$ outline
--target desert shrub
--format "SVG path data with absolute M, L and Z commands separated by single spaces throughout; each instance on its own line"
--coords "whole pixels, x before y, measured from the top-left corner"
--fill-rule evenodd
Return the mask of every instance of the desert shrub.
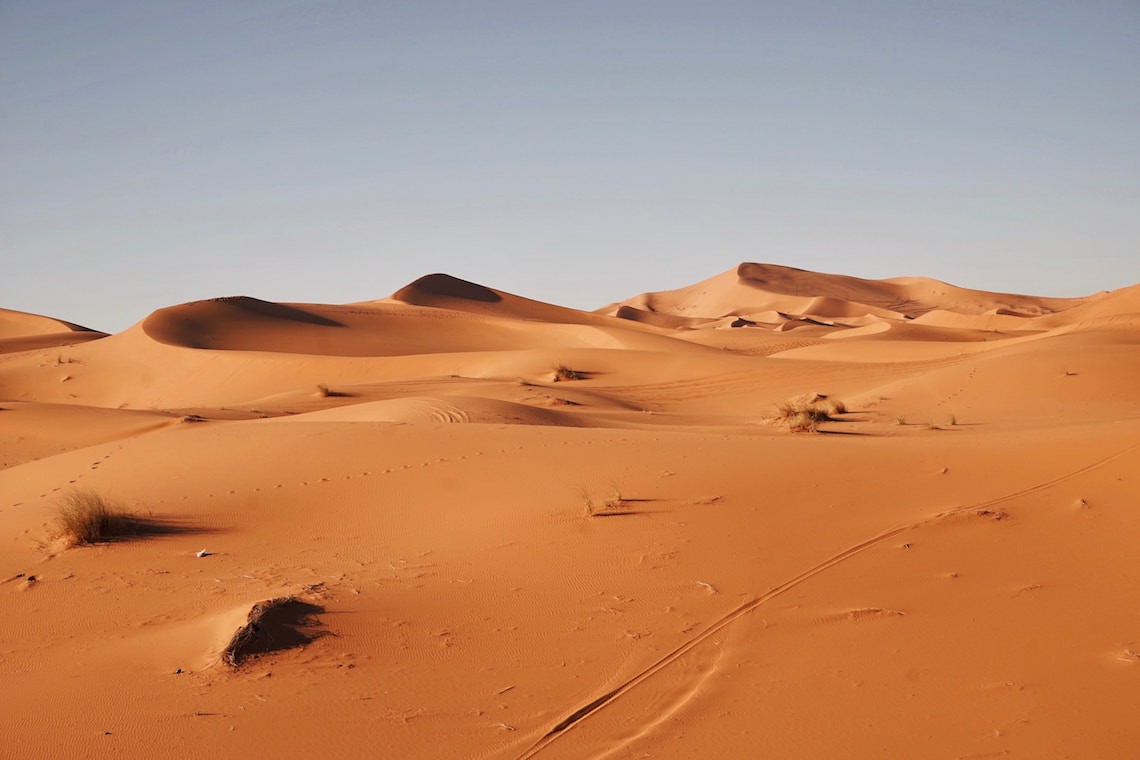
M 96 492 L 75 490 L 67 494 L 57 510 L 56 521 L 61 536 L 73 544 L 80 545 L 104 542 L 135 534 L 138 523 L 134 516 Z
M 777 404 L 774 408 L 770 419 L 792 432 L 818 432 L 818 423 L 833 419 L 825 405 L 826 397 L 822 397 L 817 394 L 813 397 L 787 401 Z
M 595 500 L 589 489 L 583 486 L 578 489 L 584 507 L 584 511 L 587 516 L 600 516 L 622 514 L 622 508 L 626 506 L 626 501 L 623 497 L 620 488 L 615 484 L 611 484 L 611 494 L 603 499 Z
M 583 379 L 583 374 L 563 363 L 558 363 L 553 368 L 554 378 L 554 382 L 563 381 L 579 380 Z
M 821 420 L 819 419 L 817 414 L 812 411 L 799 411 L 784 419 L 783 424 L 790 432 L 801 432 L 814 433 L 818 432 L 818 424 Z

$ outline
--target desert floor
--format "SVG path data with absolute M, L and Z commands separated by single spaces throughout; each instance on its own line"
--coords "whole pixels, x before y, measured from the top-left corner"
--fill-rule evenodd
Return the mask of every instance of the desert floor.
M 285 304 L 235 297 L 171 306 L 111 336 L 50 318 L 0 310 L 0 757 L 783 758 L 1137 758 L 1140 747 L 1140 285 L 1071 300 L 987 293 L 914 277 L 875 281 L 748 263 L 686 289 L 641 295 L 590 313 L 547 304 L 434 274 L 377 301 L 345 305 Z M 97 494 L 133 513 L 135 534 L 78 546 L 58 534 L 57 509 L 75 494 Z M 286 599 L 261 620 L 236 666 L 224 655 L 259 601 Z M 826 416 L 796 432 L 775 410 L 782 402 Z

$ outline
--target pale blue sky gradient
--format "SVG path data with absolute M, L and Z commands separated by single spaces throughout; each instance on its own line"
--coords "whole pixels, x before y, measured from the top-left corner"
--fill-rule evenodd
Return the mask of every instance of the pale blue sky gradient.
M 163 305 L 235 293 L 282 301 L 344 302 L 382 297 L 424 273 L 442 271 L 531 297 L 588 309 L 644 291 L 684 286 L 750 260 L 870 277 L 925 275 L 983 289 L 1077 296 L 1140 281 L 1140 4 L 1134 2 L 814 2 L 591 2 L 147 1 L 0 0 L 0 305 L 118 331 Z

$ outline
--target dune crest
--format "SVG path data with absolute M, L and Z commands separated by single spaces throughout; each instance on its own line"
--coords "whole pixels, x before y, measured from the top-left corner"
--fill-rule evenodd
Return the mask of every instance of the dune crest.
M 1077 306 L 1093 298 L 1051 298 L 986 292 L 961 288 L 932 279 L 911 277 L 874 280 L 815 272 L 771 264 L 743 263 L 734 269 L 694 285 L 674 290 L 643 294 L 599 310 L 603 313 L 616 313 L 623 305 L 654 313 L 693 318 L 721 318 L 733 312 L 774 310 L 800 316 L 832 317 L 873 315 L 897 319 L 914 318 L 936 309 L 967 315 L 977 315 L 998 309 L 1031 316 L 1051 314 Z
M 66 321 L 24 312 L 0 308 L 0 354 L 77 344 L 105 337 L 106 334 Z

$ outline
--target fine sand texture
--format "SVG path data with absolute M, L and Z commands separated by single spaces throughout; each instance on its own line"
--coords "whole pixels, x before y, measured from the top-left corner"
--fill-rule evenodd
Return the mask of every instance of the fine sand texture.
M 635 296 L 591 313 L 553 305 L 435 273 L 374 301 L 334 305 L 223 297 L 163 308 L 113 336 L 23 312 L 0 312 L 0 757 L 235 758 L 840 758 L 1140 758 L 1140 285 L 1069 299 L 975 291 L 917 277 L 874 281 L 750 262 L 687 288 Z

